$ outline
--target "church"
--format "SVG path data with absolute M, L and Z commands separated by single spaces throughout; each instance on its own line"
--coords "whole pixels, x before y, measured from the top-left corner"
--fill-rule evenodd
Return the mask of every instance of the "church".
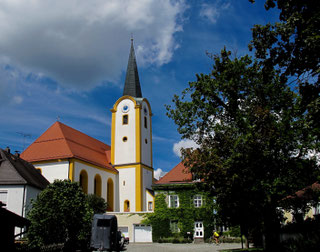
M 154 211 L 154 194 L 151 188 L 153 181 L 152 138 L 152 112 L 150 104 L 142 95 L 134 49 L 132 39 L 123 94 L 115 103 L 112 109 L 111 145 L 110 146 L 58 121 L 53 124 L 22 153 L 21 157 L 35 166 L 48 181 L 52 183 L 56 179 L 68 179 L 79 183 L 85 193 L 98 195 L 105 199 L 108 205 L 107 211 L 118 216 L 118 224 L 123 233 L 134 242 L 151 242 L 151 226 L 141 224 L 142 218 L 141 213 Z

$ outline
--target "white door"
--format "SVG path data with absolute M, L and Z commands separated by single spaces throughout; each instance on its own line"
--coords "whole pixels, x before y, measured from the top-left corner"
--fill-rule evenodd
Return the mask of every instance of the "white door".
M 196 238 L 202 238 L 204 237 L 204 233 L 203 222 L 195 222 L 194 231 L 195 229 L 194 236 Z
M 134 224 L 134 242 L 152 242 L 152 229 L 151 225 L 148 225 Z

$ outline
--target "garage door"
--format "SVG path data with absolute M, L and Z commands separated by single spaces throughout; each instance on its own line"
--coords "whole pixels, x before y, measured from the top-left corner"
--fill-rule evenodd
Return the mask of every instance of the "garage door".
M 134 227 L 134 242 L 152 242 L 152 229 L 151 225 L 145 225 L 135 224 Z

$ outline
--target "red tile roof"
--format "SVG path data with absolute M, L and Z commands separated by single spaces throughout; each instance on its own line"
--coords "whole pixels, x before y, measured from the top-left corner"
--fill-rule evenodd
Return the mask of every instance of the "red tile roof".
M 109 145 L 104 144 L 104 143 L 68 126 L 60 122 L 56 122 L 48 129 L 25 150 L 21 155 L 21 157 L 29 162 L 34 162 L 70 158 L 76 158 L 109 170 L 114 172 L 118 171 L 110 165 L 110 154 L 111 150 Z
M 164 184 L 177 183 L 181 183 L 192 182 L 192 175 L 187 168 L 186 169 L 182 162 L 181 162 L 176 166 L 173 169 L 167 173 L 154 184 Z

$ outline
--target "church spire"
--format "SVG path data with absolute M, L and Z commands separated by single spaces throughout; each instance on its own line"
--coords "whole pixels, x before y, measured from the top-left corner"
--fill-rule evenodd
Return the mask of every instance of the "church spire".
M 131 47 L 130 52 L 127 69 L 126 76 L 125 84 L 124 88 L 123 95 L 129 95 L 136 98 L 141 98 L 142 96 L 141 88 L 139 78 L 137 66 L 134 49 L 133 44 L 133 38 L 131 38 Z

